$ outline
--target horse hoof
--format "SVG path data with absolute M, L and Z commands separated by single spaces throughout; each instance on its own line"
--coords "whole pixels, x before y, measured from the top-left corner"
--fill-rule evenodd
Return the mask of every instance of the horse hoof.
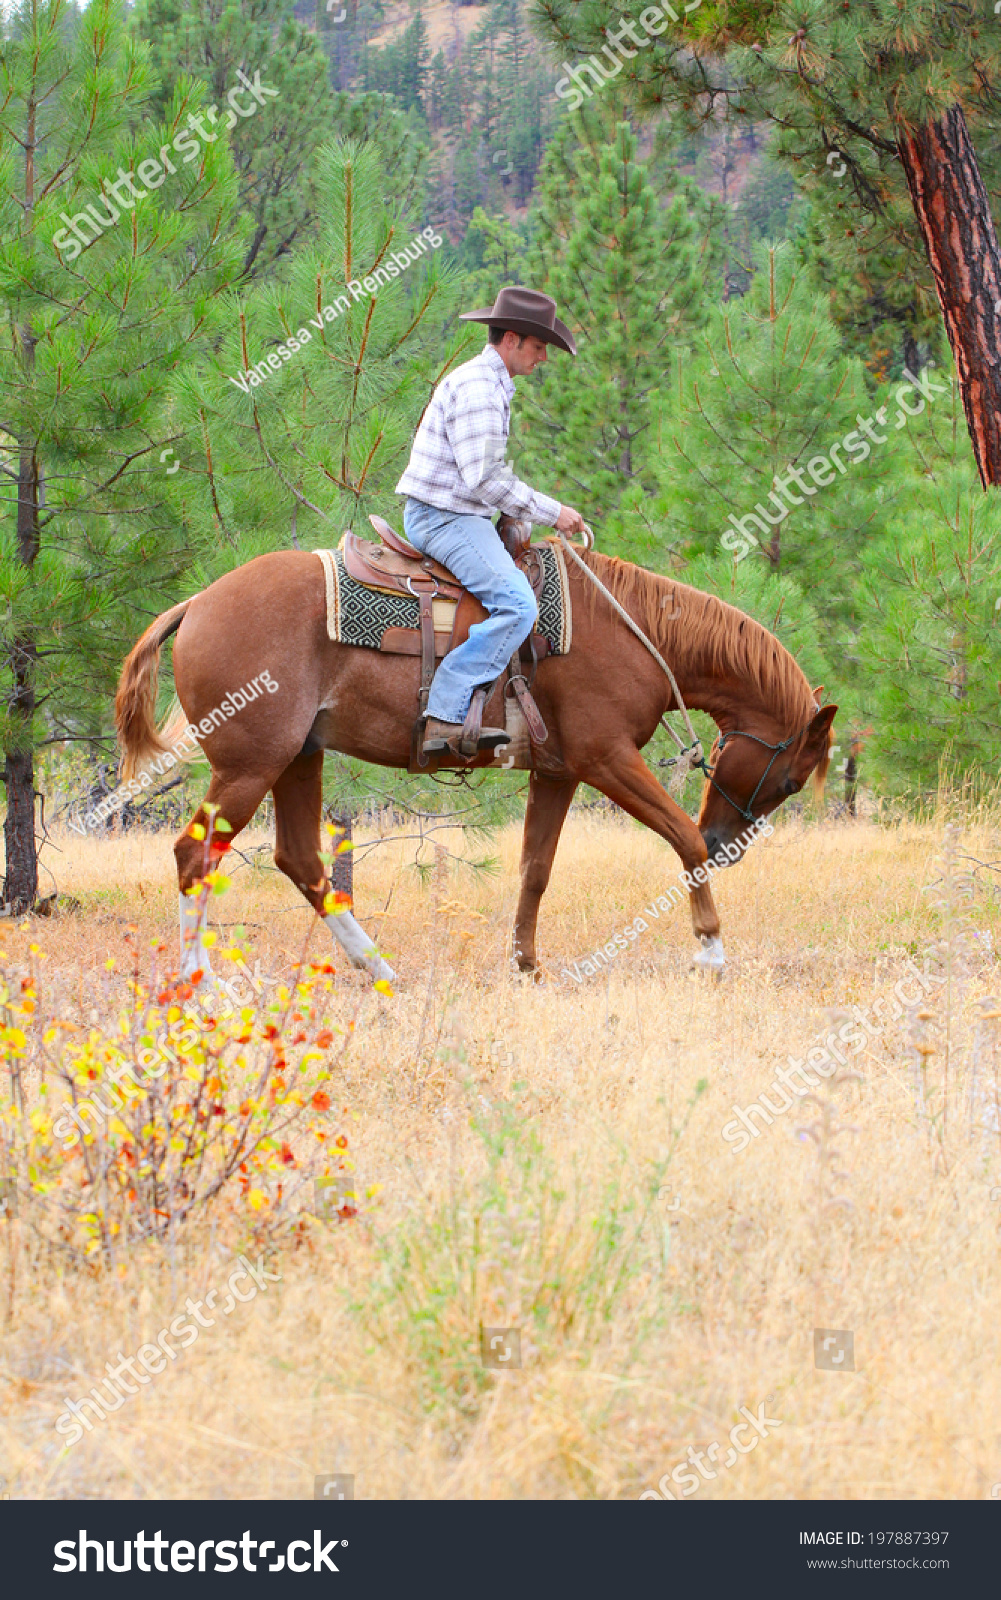
M 693 959 L 693 965 L 703 970 L 716 974 L 721 973 L 726 964 L 724 949 L 721 939 L 717 936 L 710 937 L 703 935 L 701 939 L 701 948 Z

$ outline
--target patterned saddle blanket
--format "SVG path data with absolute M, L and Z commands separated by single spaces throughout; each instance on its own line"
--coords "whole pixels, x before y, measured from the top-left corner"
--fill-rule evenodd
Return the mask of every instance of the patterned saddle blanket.
M 348 645 L 420 656 L 419 598 L 409 593 L 390 592 L 358 580 L 348 572 L 345 560 L 345 539 L 336 550 L 315 550 L 325 569 L 327 629 L 330 640 Z M 565 559 L 558 544 L 546 542 L 532 545 L 522 562 L 540 562 L 542 580 L 533 584 L 538 598 L 538 619 L 534 633 L 546 640 L 546 653 L 561 655 L 569 653 L 572 637 L 572 616 Z M 452 646 L 457 600 L 437 595 L 433 601 L 435 656 L 440 659 Z

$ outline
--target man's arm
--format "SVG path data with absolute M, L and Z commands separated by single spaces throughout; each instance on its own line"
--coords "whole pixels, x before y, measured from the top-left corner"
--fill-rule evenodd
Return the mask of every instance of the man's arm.
M 562 512 L 559 502 L 535 490 L 517 478 L 505 458 L 507 443 L 503 413 L 499 400 L 484 387 L 471 386 L 455 395 L 445 420 L 445 429 L 464 486 L 499 511 L 542 525 L 554 526 Z

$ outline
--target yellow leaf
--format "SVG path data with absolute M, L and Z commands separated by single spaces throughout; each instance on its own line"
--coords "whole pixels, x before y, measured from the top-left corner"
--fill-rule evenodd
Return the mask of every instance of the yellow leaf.
M 390 997 L 394 997 L 394 991 L 388 981 L 383 979 L 375 980 L 373 987 L 379 992 Z
M 254 1210 L 260 1210 L 265 1203 L 266 1197 L 263 1191 L 259 1189 L 252 1189 L 249 1193 L 248 1197 L 249 1203 Z
M 200 841 L 205 839 L 205 829 L 203 825 L 198 823 L 192 823 L 188 831 L 192 837 Z

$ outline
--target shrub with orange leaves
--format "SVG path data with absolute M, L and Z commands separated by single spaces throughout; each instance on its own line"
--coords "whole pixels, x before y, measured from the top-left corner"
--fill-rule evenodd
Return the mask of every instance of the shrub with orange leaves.
M 319 973 L 299 973 L 293 986 L 238 1010 L 221 993 L 202 998 L 175 976 L 140 975 L 138 954 L 118 1009 L 100 1027 L 46 1014 L 45 997 L 34 970 L 25 977 L 7 971 L 0 951 L 0 1065 L 11 1074 L 12 1102 L 0 1111 L 0 1182 L 16 1179 L 21 1215 L 37 1236 L 76 1258 L 113 1261 L 120 1249 L 145 1238 L 163 1237 L 209 1207 L 253 1235 L 288 1222 L 295 1193 L 311 1194 L 312 1178 L 327 1173 L 330 1096 L 322 1086 L 331 1078 L 331 1047 L 348 1048 L 352 1033 L 331 1019 L 325 1006 L 333 981 Z M 21 1086 L 29 1071 L 40 1075 L 37 1102 L 27 1108 Z M 236 945 L 223 958 L 243 959 Z M 203 893 L 215 892 L 208 873 Z

